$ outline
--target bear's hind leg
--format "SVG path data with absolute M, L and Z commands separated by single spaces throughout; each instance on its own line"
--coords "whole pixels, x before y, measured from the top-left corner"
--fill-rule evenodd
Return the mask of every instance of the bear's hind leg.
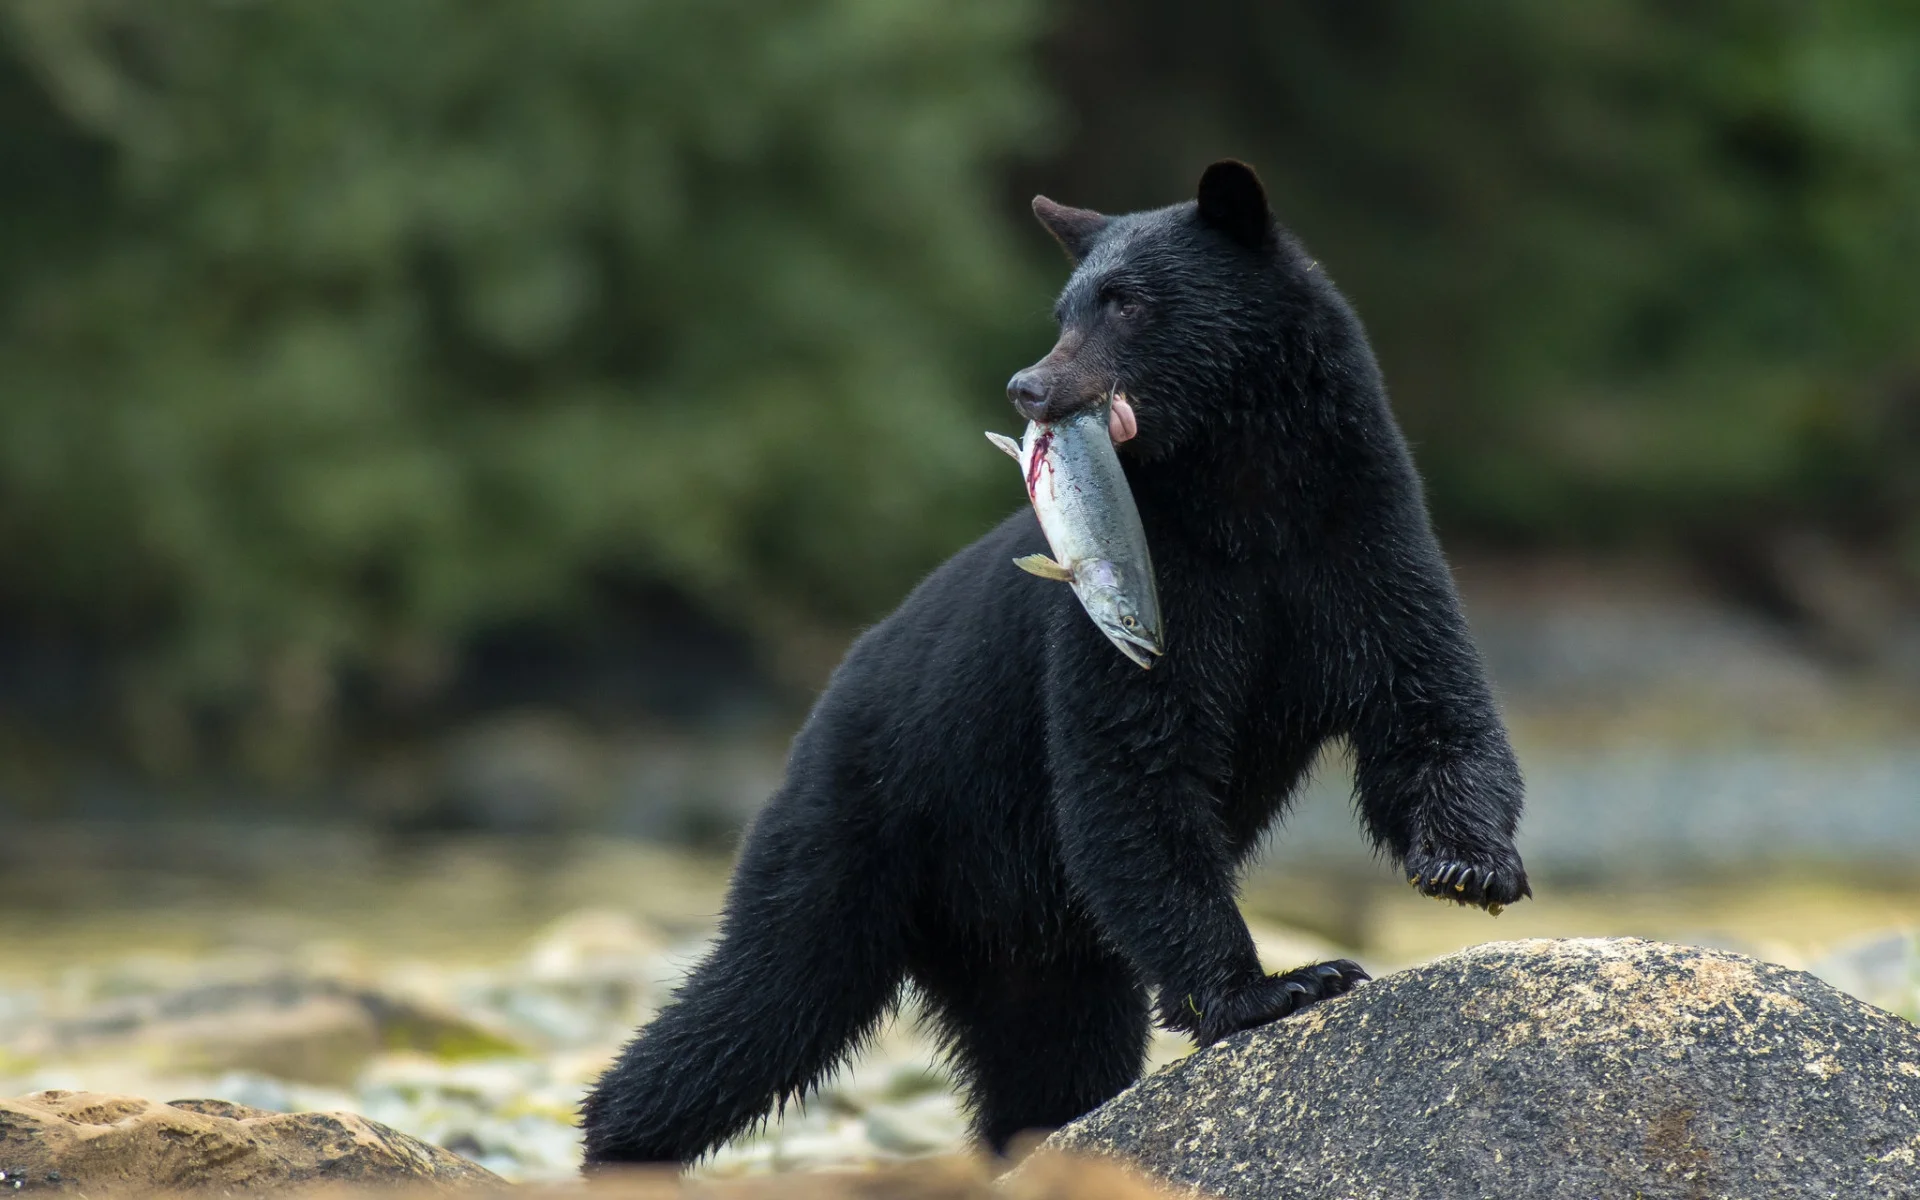
M 692 1161 L 764 1118 L 774 1103 L 801 1098 L 863 1041 L 891 1010 L 903 975 L 896 915 L 900 910 L 885 861 L 844 843 L 822 853 L 820 840 L 772 813 L 762 818 L 743 851 L 726 906 L 721 938 L 655 1019 L 636 1036 L 587 1096 L 582 1113 L 587 1164 Z
M 977 1137 L 994 1153 L 1004 1155 L 1017 1134 L 1055 1129 L 1099 1106 L 1137 1079 L 1144 1063 L 1150 1024 L 1146 993 L 1123 961 L 1094 947 L 1084 957 L 1041 965 L 998 962 L 949 964 L 936 974 L 921 972 L 919 978 L 967 1095 Z

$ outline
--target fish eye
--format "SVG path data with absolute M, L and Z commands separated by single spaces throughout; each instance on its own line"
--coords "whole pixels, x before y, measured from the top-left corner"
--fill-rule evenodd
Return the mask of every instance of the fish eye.
M 1131 615 L 1122 615 L 1122 621 L 1123 625 L 1130 630 L 1136 627 L 1137 623 L 1136 619 Z

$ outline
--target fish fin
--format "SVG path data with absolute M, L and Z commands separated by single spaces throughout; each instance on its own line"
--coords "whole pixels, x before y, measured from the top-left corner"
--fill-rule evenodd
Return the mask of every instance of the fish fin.
M 1027 572 L 1042 578 L 1070 583 L 1073 577 L 1069 569 L 1046 555 L 1037 553 L 1012 560 L 1014 565 Z
M 1012 457 L 1018 462 L 1021 458 L 1021 450 L 1020 443 L 1011 437 L 992 431 L 988 431 L 985 436 L 996 446 Z

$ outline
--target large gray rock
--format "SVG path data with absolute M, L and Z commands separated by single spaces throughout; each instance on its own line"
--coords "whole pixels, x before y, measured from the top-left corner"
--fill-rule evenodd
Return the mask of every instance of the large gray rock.
M 1054 1149 L 1122 1155 L 1165 1179 L 1224 1197 L 1585 1200 L 1595 1197 L 1920 1197 L 1920 1027 L 1844 994 L 1810 975 L 1727 953 L 1627 939 L 1489 943 L 1377 981 L 1290 1019 L 1226 1040 L 1160 1071 L 1048 1140 Z

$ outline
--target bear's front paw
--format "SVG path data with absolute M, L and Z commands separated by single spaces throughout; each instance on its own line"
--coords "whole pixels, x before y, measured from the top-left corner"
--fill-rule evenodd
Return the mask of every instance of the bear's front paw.
M 1524 867 L 1516 851 L 1511 848 L 1490 852 L 1473 852 L 1458 848 L 1430 844 L 1421 850 L 1409 853 L 1404 861 L 1410 885 L 1430 897 L 1484 908 L 1495 916 L 1507 905 L 1532 894 Z
M 1358 964 L 1345 959 L 1305 966 L 1283 974 L 1267 976 L 1216 998 L 1202 1007 L 1193 997 L 1187 997 L 1187 1023 L 1198 1045 L 1204 1046 L 1237 1032 L 1293 1015 L 1319 1001 L 1342 995 L 1370 977 Z

